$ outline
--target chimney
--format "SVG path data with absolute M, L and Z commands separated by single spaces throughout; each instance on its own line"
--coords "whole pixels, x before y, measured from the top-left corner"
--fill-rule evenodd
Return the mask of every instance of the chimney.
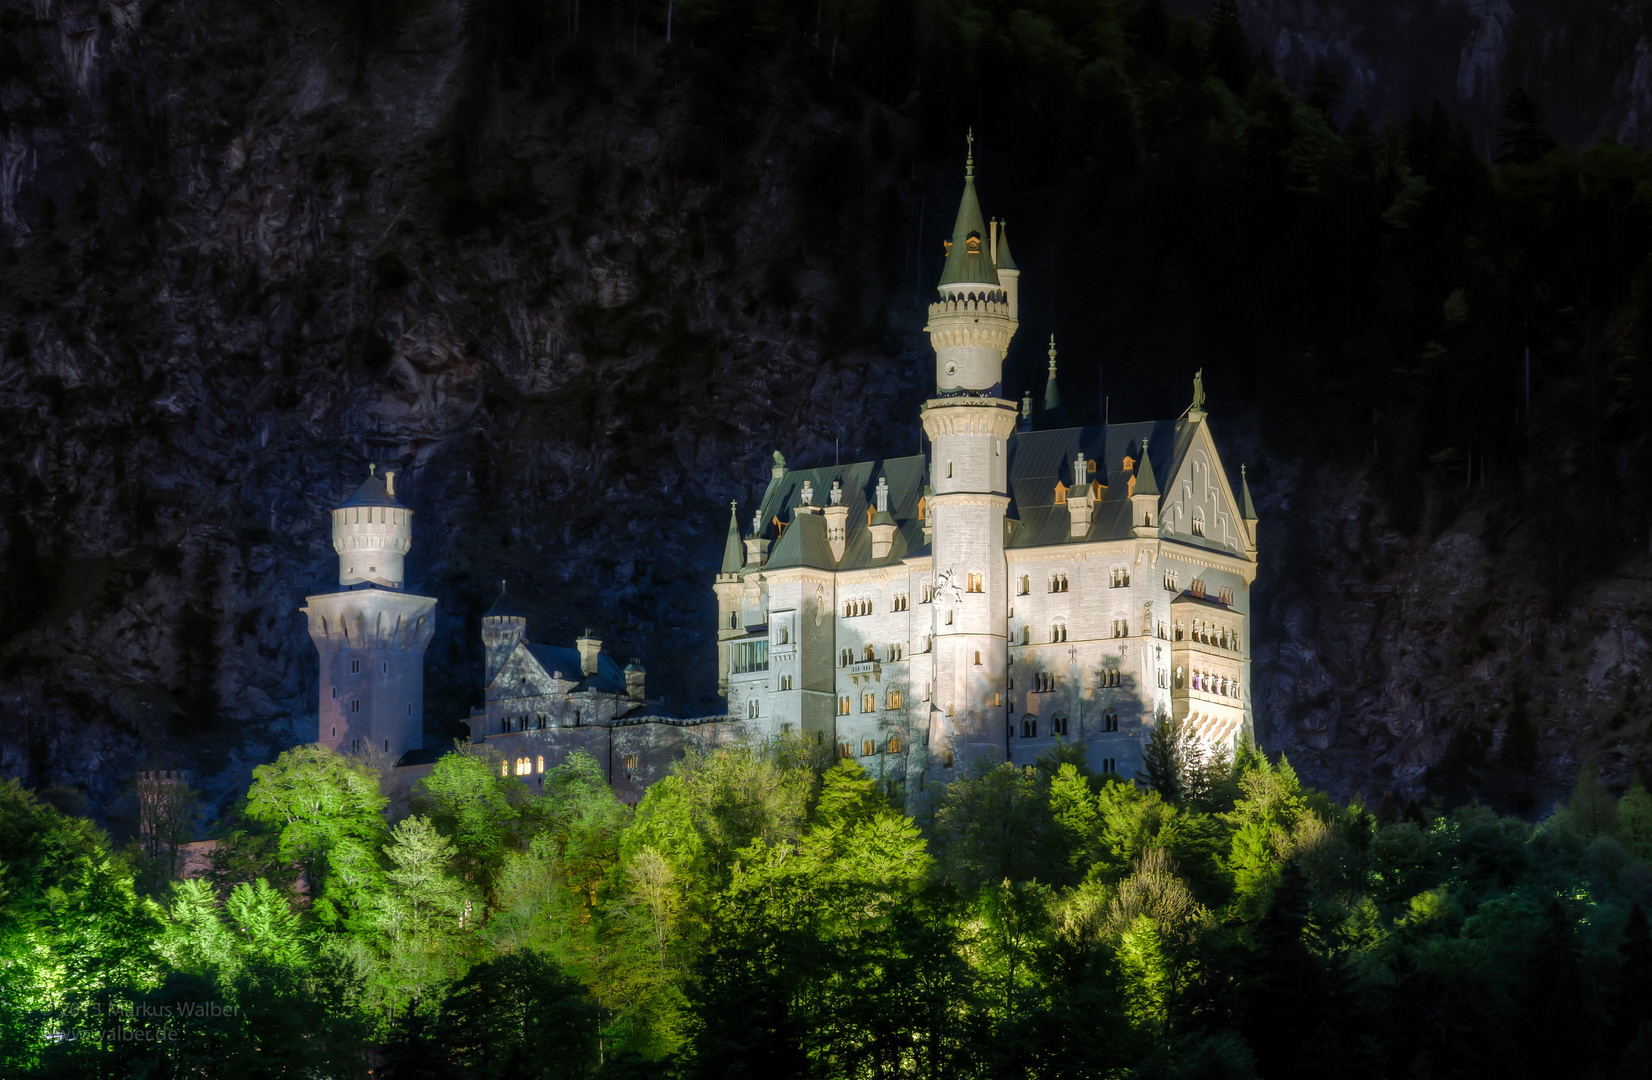
M 626 694 L 628 699 L 640 702 L 644 700 L 645 671 L 637 658 L 633 658 L 624 670 Z
M 385 474 L 385 479 L 387 494 L 393 498 L 395 495 L 395 491 L 394 480 L 396 475 L 394 470 L 387 470 Z
M 595 674 L 598 668 L 598 659 L 602 644 L 601 640 L 594 636 L 595 632 L 593 628 L 587 628 L 582 636 L 576 639 L 576 647 L 580 657 L 582 675 L 589 676 Z

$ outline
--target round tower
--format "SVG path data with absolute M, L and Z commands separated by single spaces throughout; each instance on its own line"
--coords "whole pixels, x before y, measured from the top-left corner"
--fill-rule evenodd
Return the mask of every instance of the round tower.
M 435 599 L 403 592 L 404 560 L 412 545 L 411 510 L 395 500 L 393 472 L 382 481 L 371 468 L 369 477 L 332 514 L 340 591 L 307 597 L 305 608 L 309 632 L 319 654 L 318 742 L 342 752 L 387 755 L 394 759 L 423 745 L 422 657 L 433 635 Z
M 500 596 L 482 619 L 482 634 L 485 656 L 485 674 L 484 687 L 491 686 L 501 669 L 519 644 L 526 639 L 527 616 L 508 598 L 505 581 L 501 581 Z
M 932 580 L 952 583 L 936 619 L 934 716 L 943 729 L 930 734 L 967 758 L 985 753 L 1003 756 L 1005 743 L 1008 579 L 1003 547 L 1005 514 L 1008 506 L 1007 442 L 1017 423 L 1017 406 L 1002 397 L 1002 363 L 1018 323 L 993 258 L 993 248 L 974 188 L 972 137 L 963 193 L 935 303 L 928 308 L 928 330 L 936 356 L 936 396 L 923 404 L 922 421 L 931 443 Z

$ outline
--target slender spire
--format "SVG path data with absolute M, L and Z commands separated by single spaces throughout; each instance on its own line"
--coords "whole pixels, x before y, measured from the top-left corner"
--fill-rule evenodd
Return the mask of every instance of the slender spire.
M 1136 496 L 1149 495 L 1159 496 L 1160 492 L 1158 488 L 1148 453 L 1148 440 L 1144 437 L 1142 441 L 1141 456 L 1136 469 L 1136 483 L 1132 493 Z
M 737 517 L 737 504 L 731 500 L 731 513 L 721 567 L 721 574 L 737 574 L 745 562 Z
M 1067 419 L 1061 397 L 1057 377 L 1057 353 L 1054 336 L 1052 332 L 1047 354 L 1049 358 L 1048 374 L 1044 397 L 1042 419 L 1046 427 L 1067 427 Z
M 981 211 L 974 184 L 973 134 L 971 129 L 969 135 L 964 189 L 951 237 L 947 244 L 947 258 L 939 286 L 976 284 L 998 286 L 1000 282 L 990 258 L 986 223 Z
M 1000 220 L 998 226 L 997 258 L 996 263 L 997 269 L 1008 271 L 1018 271 L 1019 269 L 1011 254 L 1007 238 L 1007 222 Z
M 1248 478 L 1246 474 L 1246 466 L 1241 464 L 1242 505 L 1242 519 L 1248 521 L 1255 521 L 1259 519 L 1255 509 L 1248 483 Z

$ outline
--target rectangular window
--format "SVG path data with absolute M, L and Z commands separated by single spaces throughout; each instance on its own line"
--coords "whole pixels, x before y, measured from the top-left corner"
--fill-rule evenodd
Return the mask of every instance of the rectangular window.
M 350 702 L 350 711 L 357 714 L 360 710 L 360 703 L 359 699 L 352 699 Z
M 338 697 L 338 688 L 335 686 L 331 688 L 331 696 L 335 701 Z
M 767 639 L 737 643 L 731 650 L 731 674 L 739 674 L 769 670 L 769 644 Z
M 1202 578 L 1194 578 L 1190 586 L 1190 592 L 1196 598 L 1202 599 L 1206 597 L 1206 584 Z
M 407 715 L 410 719 L 413 715 L 413 707 L 412 703 L 407 703 Z
M 1231 587 L 1224 586 L 1219 588 L 1218 598 L 1220 603 L 1227 605 L 1231 605 L 1233 601 L 1233 593 Z
M 352 673 L 360 673 L 360 662 L 358 658 L 357 660 L 351 660 L 351 667 L 350 669 Z

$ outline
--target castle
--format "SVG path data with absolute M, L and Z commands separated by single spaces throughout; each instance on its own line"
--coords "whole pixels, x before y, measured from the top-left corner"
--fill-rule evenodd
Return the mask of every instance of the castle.
M 1018 326 L 1019 273 L 1000 222 L 988 224 L 978 204 L 971 156 L 938 290 L 926 327 L 935 355 L 935 392 L 920 410 L 928 455 L 790 471 L 778 453 L 770 481 L 745 535 L 732 513 L 715 589 L 719 613 L 718 674 L 732 712 L 770 731 L 792 730 L 918 792 L 980 758 L 1029 762 L 1059 739 L 1082 741 L 1093 769 L 1132 778 L 1142 771 L 1144 741 L 1154 723 L 1172 716 L 1208 745 L 1229 746 L 1250 729 L 1250 586 L 1255 577 L 1257 516 L 1243 474 L 1236 494 L 1212 437 L 1198 379 L 1192 405 L 1176 420 L 1033 430 L 1030 398 L 1019 409 L 1003 395 L 1002 363 Z M 1045 415 L 1060 415 L 1053 339 Z
M 684 720 L 647 698 L 641 664 L 620 667 L 590 630 L 569 649 L 529 642 L 526 616 L 504 594 L 483 619 L 485 705 L 470 715 L 471 738 L 503 750 L 502 772 L 530 783 L 577 748 L 603 762 L 616 792 L 630 803 L 687 748 L 790 733 L 841 758 L 853 758 L 911 799 L 982 758 L 1028 763 L 1058 740 L 1081 742 L 1094 770 L 1132 778 L 1143 772 L 1143 746 L 1154 725 L 1172 717 L 1206 745 L 1228 747 L 1251 729 L 1249 611 L 1257 554 L 1257 516 L 1241 469 L 1237 493 L 1215 446 L 1197 377 L 1192 404 L 1175 420 L 1035 429 L 1030 397 L 1018 406 L 1003 395 L 1002 365 L 1019 323 L 1019 272 L 1000 221 L 986 222 L 976 195 L 972 154 L 927 331 L 935 354 L 935 392 L 920 408 L 927 455 L 791 470 L 779 453 L 747 533 L 734 506 L 716 576 L 718 686 L 729 702 L 727 715 Z M 422 664 L 436 600 L 402 592 L 402 564 L 412 542 L 412 512 L 394 498 L 394 475 L 370 476 L 332 515 L 341 591 L 308 598 L 309 631 L 321 656 L 319 736 L 331 748 L 389 754 L 412 779 L 446 748 L 422 748 Z M 1043 420 L 1061 417 L 1053 339 Z

